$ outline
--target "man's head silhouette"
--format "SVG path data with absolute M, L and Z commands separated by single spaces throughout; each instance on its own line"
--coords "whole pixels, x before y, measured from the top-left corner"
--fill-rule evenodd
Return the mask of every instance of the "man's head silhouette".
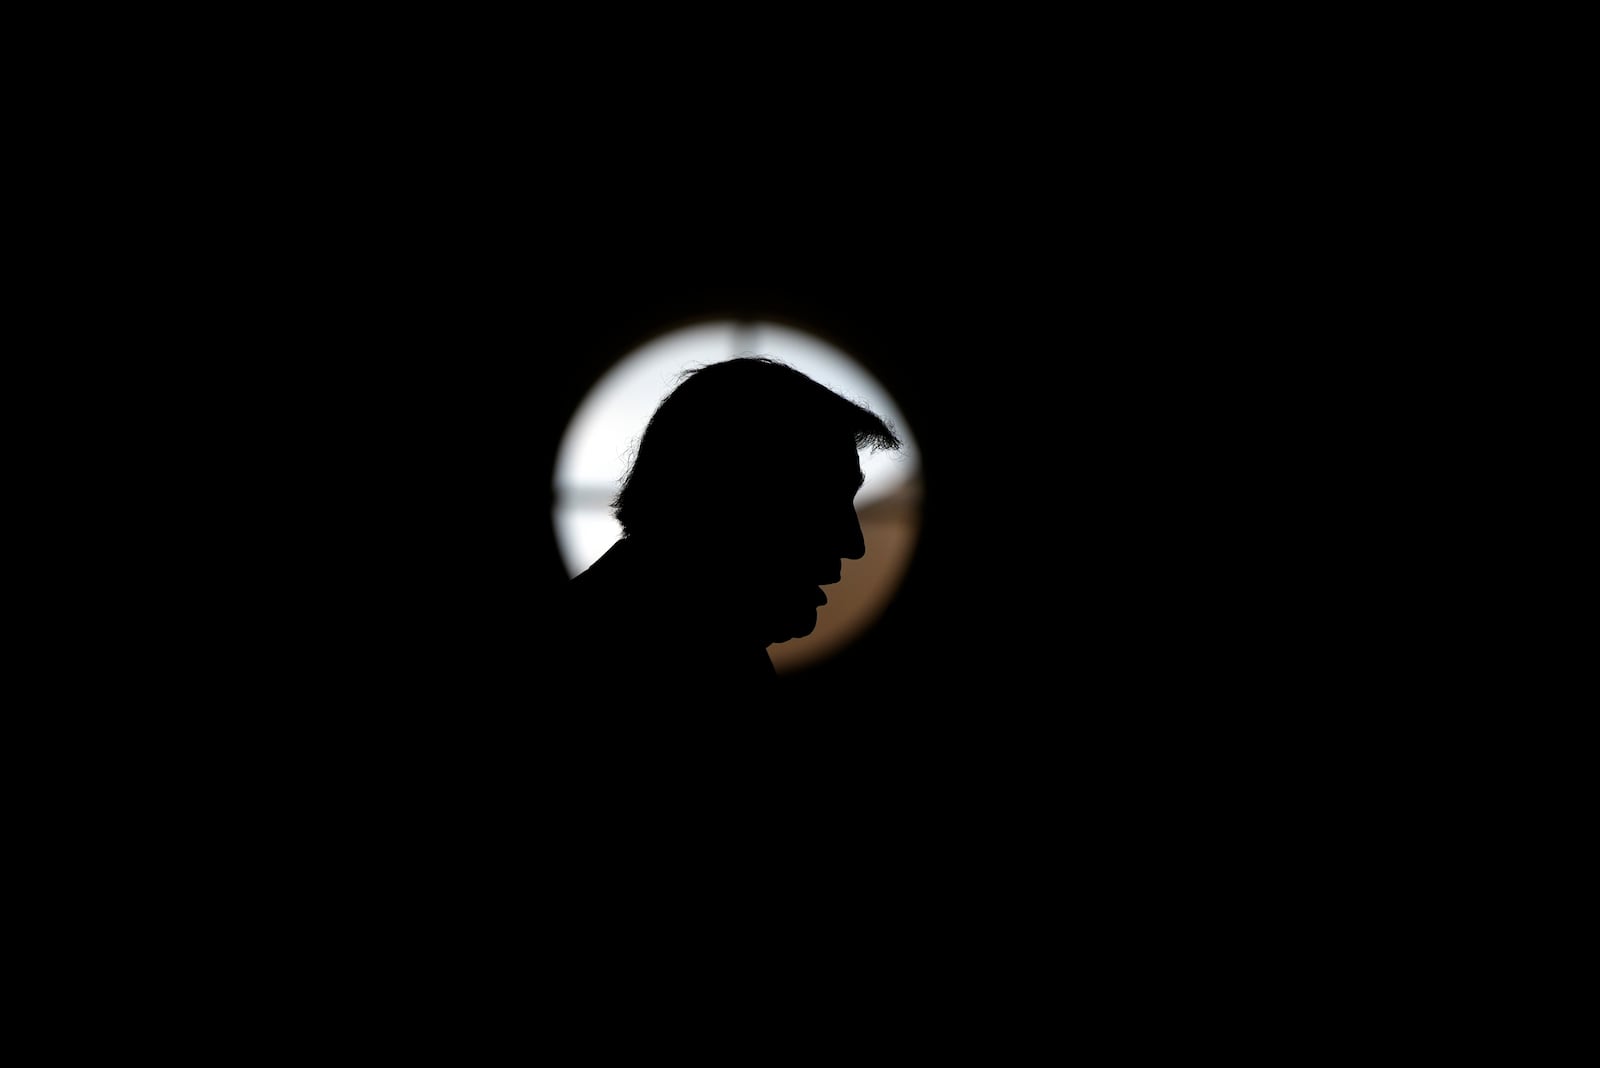
M 570 584 L 588 624 L 605 623 L 594 612 L 608 613 L 619 634 L 640 625 L 654 632 L 626 637 L 656 643 L 671 674 L 711 671 L 737 653 L 757 650 L 770 676 L 766 645 L 811 634 L 826 596 L 821 587 L 839 581 L 842 560 L 862 558 L 866 548 L 852 501 L 863 480 L 857 452 L 863 448 L 900 448 L 900 437 L 883 418 L 784 363 L 767 357 L 741 357 L 688 370 L 647 422 L 612 508 L 623 534 L 610 551 Z

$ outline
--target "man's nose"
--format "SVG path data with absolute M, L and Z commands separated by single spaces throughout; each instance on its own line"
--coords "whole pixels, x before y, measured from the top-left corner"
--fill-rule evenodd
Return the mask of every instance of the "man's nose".
M 848 509 L 841 530 L 841 541 L 838 554 L 843 558 L 854 560 L 861 559 L 865 553 L 864 537 L 855 508 L 852 504 Z

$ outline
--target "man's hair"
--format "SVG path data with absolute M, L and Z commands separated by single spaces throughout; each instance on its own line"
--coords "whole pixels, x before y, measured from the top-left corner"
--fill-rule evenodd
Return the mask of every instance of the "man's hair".
M 857 448 L 898 449 L 902 443 L 895 429 L 882 417 L 780 361 L 765 356 L 742 356 L 685 370 L 676 388 L 659 404 L 641 436 L 631 464 L 611 505 L 625 536 L 665 526 L 720 502 L 736 502 L 780 478 L 787 465 L 818 464 L 820 450 L 852 440 Z

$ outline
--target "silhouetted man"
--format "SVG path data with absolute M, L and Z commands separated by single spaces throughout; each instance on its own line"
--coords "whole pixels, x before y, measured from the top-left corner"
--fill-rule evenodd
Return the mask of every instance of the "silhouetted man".
M 623 534 L 604 555 L 566 585 L 566 610 L 552 620 L 570 678 L 595 696 L 659 697 L 663 702 L 762 695 L 773 691 L 777 677 L 766 647 L 811 633 L 827 597 L 822 588 L 840 580 L 842 559 L 860 559 L 866 550 L 853 499 L 863 480 L 857 452 L 863 448 L 900 448 L 900 437 L 881 417 L 781 362 L 767 357 L 741 357 L 689 370 L 651 416 L 612 504 Z

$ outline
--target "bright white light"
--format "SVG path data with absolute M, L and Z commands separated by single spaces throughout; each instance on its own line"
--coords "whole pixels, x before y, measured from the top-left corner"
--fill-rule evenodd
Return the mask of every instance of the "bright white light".
M 864 481 L 856 499 L 859 506 L 890 494 L 915 475 L 921 465 L 914 438 L 890 395 L 862 366 L 838 349 L 805 332 L 769 322 L 735 322 L 731 320 L 692 325 L 650 341 L 614 366 L 591 390 L 573 416 L 562 439 L 554 473 L 556 538 L 569 574 L 582 572 L 620 537 L 620 527 L 610 515 L 609 504 L 630 461 L 631 452 L 655 408 L 674 387 L 682 370 L 747 354 L 767 356 L 787 364 L 846 397 L 864 405 L 889 422 L 903 441 L 900 450 L 861 450 L 860 459 Z

